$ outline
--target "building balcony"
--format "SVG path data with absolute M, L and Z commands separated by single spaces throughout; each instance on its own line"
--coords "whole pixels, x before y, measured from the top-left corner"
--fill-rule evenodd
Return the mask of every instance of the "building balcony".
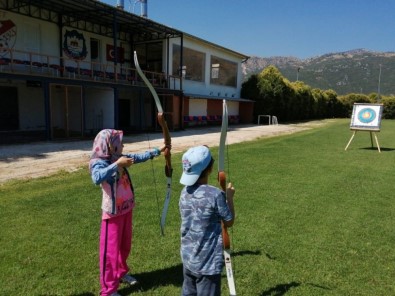
M 102 63 L 76 60 L 65 57 L 46 55 L 26 51 L 2 49 L 0 53 L 0 73 L 7 73 L 28 75 L 35 76 L 41 76 L 51 78 L 58 78 L 78 80 L 86 80 L 107 83 L 134 85 L 144 85 L 135 68 L 125 66 L 121 64 L 116 64 L 111 62 L 107 63 Z M 180 77 L 161 73 L 142 70 L 154 87 L 168 89 L 176 90 L 176 87 L 180 85 Z

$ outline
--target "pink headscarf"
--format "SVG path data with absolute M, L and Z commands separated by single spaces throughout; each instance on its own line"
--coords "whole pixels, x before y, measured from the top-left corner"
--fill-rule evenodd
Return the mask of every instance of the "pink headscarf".
M 121 151 L 122 145 L 123 131 L 119 130 L 109 129 L 105 129 L 100 131 L 94 139 L 93 146 L 89 163 L 89 170 L 91 171 L 92 167 L 94 163 L 100 160 L 107 160 L 112 163 L 119 159 L 122 155 L 118 152 Z M 112 151 L 110 151 L 110 147 L 112 147 Z

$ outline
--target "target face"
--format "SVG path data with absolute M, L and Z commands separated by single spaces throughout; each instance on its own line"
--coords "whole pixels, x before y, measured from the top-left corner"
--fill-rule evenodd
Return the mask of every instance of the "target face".
M 354 106 L 352 115 L 350 129 L 357 129 L 376 130 L 374 131 L 380 130 L 381 121 L 381 117 L 383 105 L 379 104 L 369 104 L 355 103 Z
M 372 122 L 376 117 L 376 111 L 371 108 L 364 108 L 358 112 L 358 117 L 359 121 L 360 121 L 367 124 L 368 123 Z

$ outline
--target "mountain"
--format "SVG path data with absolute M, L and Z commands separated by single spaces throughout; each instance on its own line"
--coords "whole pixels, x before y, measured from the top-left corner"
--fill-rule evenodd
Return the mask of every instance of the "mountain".
M 251 75 L 259 73 L 266 67 L 273 64 L 282 74 L 286 78 L 292 82 L 297 80 L 302 81 L 313 88 L 318 88 L 323 90 L 332 89 L 338 94 L 342 95 L 350 93 L 362 93 L 367 94 L 380 92 L 383 95 L 395 95 L 395 52 L 375 52 L 362 49 L 357 49 L 344 52 L 334 53 L 330 53 L 319 56 L 306 59 L 300 59 L 293 57 L 275 57 L 263 58 L 254 56 L 249 58 L 242 66 L 245 80 Z

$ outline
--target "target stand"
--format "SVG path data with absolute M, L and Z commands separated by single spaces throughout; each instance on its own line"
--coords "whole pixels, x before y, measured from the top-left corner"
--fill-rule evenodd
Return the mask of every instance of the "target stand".
M 375 139 L 376 143 L 379 153 L 381 153 L 381 152 L 377 136 L 375 132 L 371 131 L 368 132 L 370 132 L 371 146 L 372 147 L 374 147 L 373 143 L 373 139 L 372 134 L 374 134 Z M 346 147 L 345 148 L 345 152 L 347 149 L 351 143 L 355 135 L 358 130 L 354 130 L 354 131 Z
M 354 131 L 345 149 L 346 151 L 349 146 L 354 138 L 357 131 L 370 131 L 371 146 L 374 147 L 373 142 L 373 134 L 374 136 L 379 153 L 381 152 L 376 132 L 380 132 L 381 120 L 383 108 L 383 104 L 374 104 L 358 103 L 354 103 L 354 105 L 351 120 L 350 129 Z

